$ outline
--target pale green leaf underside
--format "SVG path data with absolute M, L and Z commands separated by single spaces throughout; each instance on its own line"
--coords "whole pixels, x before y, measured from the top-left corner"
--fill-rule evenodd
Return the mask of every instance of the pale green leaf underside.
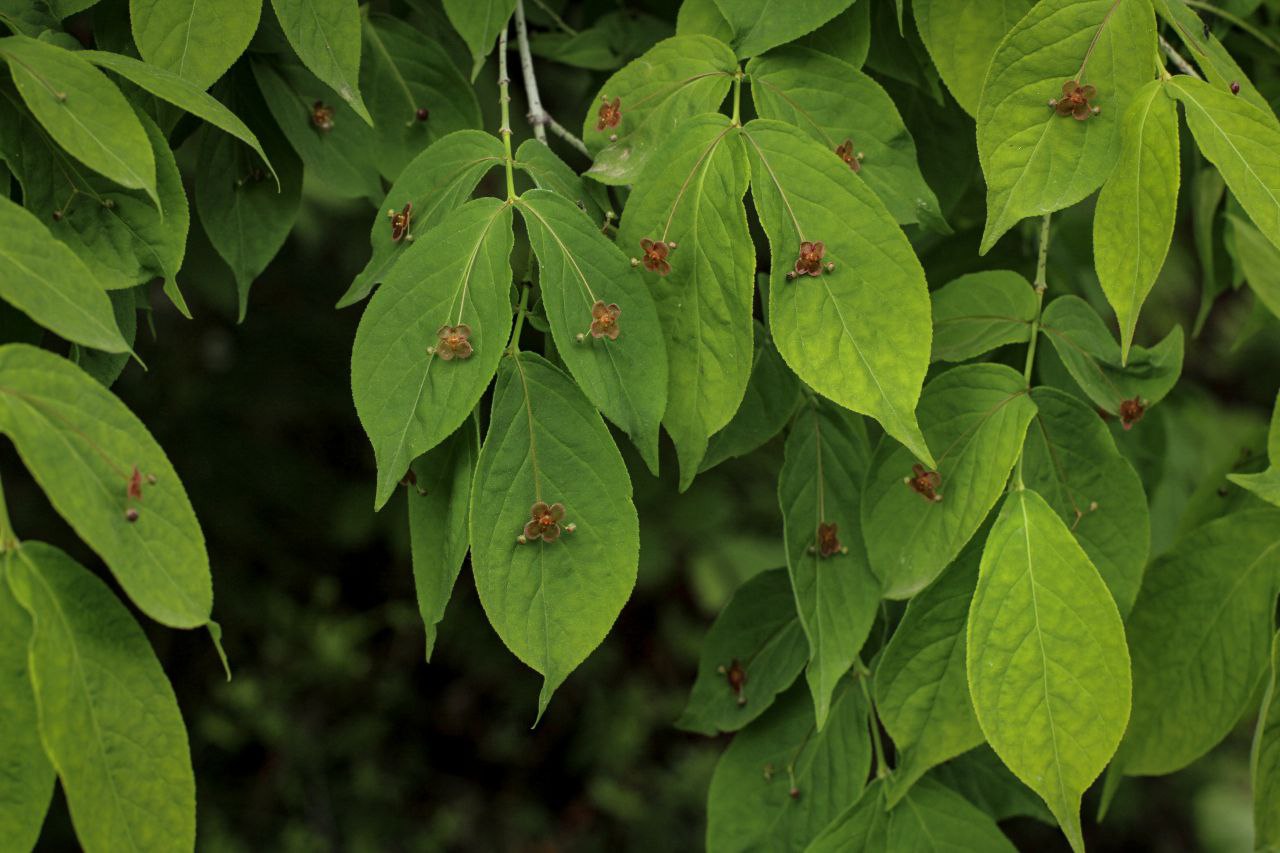
M 262 0 L 130 0 L 129 11 L 133 37 L 143 60 L 173 72 L 201 89 L 209 88 L 246 49 L 258 27 Z
M 1007 344 L 1025 343 L 1030 340 L 1031 324 L 1038 309 L 1033 287 L 1023 276 L 1008 270 L 992 270 L 963 275 L 931 293 L 933 324 L 932 361 L 965 361 Z

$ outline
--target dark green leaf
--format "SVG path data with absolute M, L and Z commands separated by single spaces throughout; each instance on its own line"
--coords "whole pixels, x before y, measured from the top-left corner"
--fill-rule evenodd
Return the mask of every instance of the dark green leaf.
M 1266 851 L 1280 849 L 1280 632 L 1273 639 L 1270 660 L 1270 672 L 1254 738 L 1251 757 L 1251 770 L 1253 794 L 1254 838 L 1255 849 Z
M 73 361 L 105 387 L 111 387 L 122 373 L 131 356 L 128 352 L 111 353 L 100 350 L 75 346 L 70 355 Z M 138 289 L 113 291 L 108 294 L 112 305 L 115 323 L 127 344 L 132 347 L 136 341 L 137 323 L 137 300 L 140 295 L 145 300 L 145 294 L 140 294 Z
M 859 797 L 832 820 L 804 850 L 808 853 L 865 853 L 869 851 L 888 850 L 888 832 L 891 818 L 886 805 L 886 780 L 876 778 L 864 789 Z
M 276 16 L 287 39 L 305 66 L 352 107 L 353 111 L 370 124 L 374 122 L 362 99 L 358 82 L 361 66 L 361 9 L 347 0 L 271 0 Z
M 528 175 L 537 187 L 553 191 L 573 202 L 593 220 L 604 225 L 604 212 L 592 191 L 601 189 L 597 183 L 588 187 L 588 182 L 576 173 L 547 146 L 534 139 L 526 139 L 515 152 L 513 166 L 518 170 Z
M 1028 342 L 1038 303 L 1032 286 L 1022 275 L 1006 270 L 993 270 L 968 274 L 958 278 L 932 293 L 933 339 L 931 360 L 961 362 L 983 355 L 1002 345 Z
M 914 0 L 912 10 L 920 36 L 936 66 L 943 81 L 962 108 L 971 115 L 976 115 L 987 69 L 1000 42 L 1035 4 L 1035 0 Z
M 972 850 L 987 853 L 1016 853 L 1016 849 L 992 819 L 959 794 L 933 779 L 924 779 L 912 788 L 890 814 L 887 850 L 921 853 L 967 853 Z
M 733 36 L 733 29 L 720 10 L 715 0 L 682 0 L 678 11 L 676 22 L 676 34 L 681 36 L 690 35 L 706 35 L 726 43 L 732 42 Z
M 821 27 L 849 6 L 853 0 L 715 0 L 735 34 L 733 43 L 736 53 L 743 58 L 756 55 L 796 39 Z
M 516 4 L 516 0 L 442 0 L 446 15 L 466 44 L 474 59 L 470 77 L 474 80 L 489 53 L 494 50 L 496 40 L 501 30 L 508 25 Z
M 1280 396 L 1278 396 L 1272 416 L 1268 435 L 1267 450 L 1269 465 L 1268 469 L 1260 473 L 1250 474 L 1231 474 L 1227 478 L 1234 483 L 1252 492 L 1264 500 L 1280 507 Z
M 1261 231 L 1250 222 L 1232 213 L 1227 213 L 1227 234 L 1239 270 L 1258 300 L 1273 316 L 1280 317 L 1280 248 L 1265 237 Z
M 226 71 L 245 50 L 257 29 L 263 0 L 129 0 L 129 12 L 134 40 L 143 59 L 152 64 L 171 71 L 202 89 L 209 87 Z
M 1002 821 L 1012 817 L 1031 817 L 1050 824 L 1055 822 L 1041 799 L 1012 774 L 988 745 L 983 744 L 933 769 L 928 775 L 958 792 L 997 821 Z
M 873 4 L 872 0 L 854 0 L 853 4 L 827 23 L 797 41 L 798 45 L 816 50 L 844 61 L 857 68 L 861 68 L 866 61 L 870 47 L 871 35 L 870 8 Z

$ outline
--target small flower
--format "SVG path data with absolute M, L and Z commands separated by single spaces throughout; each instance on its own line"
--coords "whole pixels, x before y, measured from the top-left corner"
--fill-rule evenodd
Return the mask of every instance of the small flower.
M 816 242 L 803 241 L 801 245 L 798 257 L 795 263 L 794 272 L 796 276 L 802 275 L 817 276 L 821 274 L 823 268 L 822 259 L 825 254 L 825 245 L 822 241 Z
M 940 502 L 943 496 L 937 493 L 942 481 L 939 472 L 926 470 L 923 466 L 917 463 L 913 465 L 912 476 L 907 477 L 903 480 L 916 492 L 930 502 Z
M 434 349 L 434 354 L 447 362 L 455 358 L 466 360 L 473 354 L 473 347 L 469 340 L 471 332 L 469 325 L 461 323 L 455 326 L 443 325 L 437 330 L 438 342 Z
M 139 468 L 135 465 L 128 479 L 126 492 L 127 499 L 142 500 L 142 486 L 143 478 Z
M 1098 113 L 1098 108 L 1090 108 L 1089 101 L 1096 97 L 1097 91 L 1095 87 L 1091 85 L 1082 86 L 1075 80 L 1067 80 L 1062 87 L 1062 98 L 1051 100 L 1050 104 L 1060 116 L 1071 116 L 1079 121 L 1083 121 Z
M 618 322 L 620 308 L 617 304 L 611 303 L 607 305 L 602 300 L 597 300 L 591 308 L 592 320 L 590 327 L 590 335 L 596 339 L 607 337 L 611 340 L 616 340 L 620 333 Z
M 620 98 L 615 97 L 610 104 L 606 97 L 602 99 L 602 103 L 598 113 L 598 121 L 596 127 L 596 131 L 603 131 L 608 128 L 614 128 L 618 126 L 621 120 Z
M 1119 407 L 1119 414 L 1123 428 L 1127 431 L 1135 424 L 1142 419 L 1145 413 L 1146 405 L 1139 396 L 1131 399 L 1122 401 Z
M 668 275 L 671 270 L 670 264 L 666 259 L 670 250 L 669 245 L 661 241 L 655 241 L 646 238 L 639 241 L 643 253 L 642 262 L 645 268 L 662 276 Z
M 860 171 L 861 166 L 862 152 L 854 153 L 852 140 L 847 138 L 843 143 L 837 146 L 835 150 L 836 155 L 854 172 Z
M 310 117 L 312 123 L 315 128 L 325 134 L 334 128 L 334 109 L 318 99 L 313 104 Z
M 424 107 L 420 107 L 415 110 L 415 117 L 418 122 L 424 122 L 428 120 L 430 113 L 428 108 Z
M 717 668 L 718 673 L 725 676 L 729 686 L 737 698 L 737 704 L 741 706 L 746 704 L 746 698 L 743 691 L 747 678 L 746 672 L 736 657 L 727 668 L 722 665 Z
M 549 505 L 541 501 L 537 501 L 531 506 L 530 515 L 530 521 L 524 526 L 522 534 L 526 542 L 541 539 L 546 542 L 555 542 L 560 536 L 562 531 L 559 522 L 563 519 L 565 512 L 563 504 L 557 502 Z
M 838 526 L 834 523 L 819 523 L 817 535 L 817 553 L 824 559 L 838 554 L 847 553 L 847 549 L 842 546 L 838 537 Z
M 398 242 L 408 234 L 411 226 L 412 212 L 412 206 L 411 202 L 407 202 L 402 210 L 398 213 L 393 210 L 388 210 L 388 216 L 391 222 L 391 235 L 393 242 Z

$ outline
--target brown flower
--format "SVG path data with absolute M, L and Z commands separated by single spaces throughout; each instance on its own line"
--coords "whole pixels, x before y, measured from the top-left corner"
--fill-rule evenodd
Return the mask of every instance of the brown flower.
M 326 104 L 322 101 L 318 100 L 314 102 L 311 111 L 311 121 L 314 127 L 321 132 L 326 133 L 332 130 L 334 126 L 334 109 Z
M 801 245 L 798 257 L 795 263 L 794 274 L 800 275 L 819 276 L 822 271 L 822 259 L 825 254 L 825 245 L 822 241 L 816 242 L 803 241 Z
M 603 131 L 609 128 L 616 128 L 621 121 L 620 98 L 615 97 L 611 103 L 606 98 L 602 98 L 602 104 L 599 109 L 596 130 Z
M 825 558 L 845 552 L 837 535 L 838 527 L 835 523 L 828 523 L 824 522 L 819 524 L 817 535 L 817 545 L 818 553 L 821 557 Z
M 142 486 L 143 478 L 139 468 L 135 465 L 128 479 L 126 491 L 127 499 L 142 500 Z
M 937 493 L 937 489 L 941 486 L 941 475 L 936 471 L 928 471 L 919 463 L 913 465 L 912 476 L 907 477 L 903 480 L 916 492 L 930 502 L 938 502 L 942 501 L 942 495 Z
M 530 513 L 531 519 L 523 528 L 523 537 L 527 542 L 541 538 L 545 542 L 555 542 L 561 534 L 561 528 L 559 522 L 564 518 L 565 510 L 563 504 L 557 502 L 549 505 L 541 501 L 537 501 L 531 507 Z
M 856 172 L 860 171 L 861 165 L 861 152 L 854 153 L 852 140 L 847 138 L 844 142 L 837 146 L 835 150 L 836 155 L 852 170 Z
M 469 339 L 472 332 L 468 324 L 461 323 L 455 326 L 443 325 L 438 329 L 438 342 L 434 349 L 434 354 L 447 362 L 455 358 L 466 359 L 472 355 L 473 349 Z
M 1142 419 L 1145 413 L 1146 405 L 1139 396 L 1131 399 L 1122 401 L 1119 407 L 1119 414 L 1123 429 L 1128 430 L 1135 424 Z
M 716 670 L 726 677 L 729 686 L 736 696 L 738 706 L 745 705 L 747 701 L 743 691 L 747 676 L 745 670 L 735 657 L 728 668 L 722 665 Z
M 591 311 L 593 319 L 590 325 L 590 333 L 593 338 L 607 337 L 611 340 L 616 340 L 620 333 L 618 322 L 620 307 L 613 303 L 606 305 L 603 301 L 597 300 L 593 305 Z
M 402 211 L 389 210 L 388 215 L 391 222 L 392 233 L 391 234 L 393 242 L 397 242 L 404 238 L 409 232 L 411 226 L 412 212 L 412 203 L 406 203 Z
M 670 264 L 666 259 L 671 247 L 664 241 L 654 241 L 646 238 L 639 241 L 643 253 L 642 262 L 646 269 L 657 273 L 662 276 L 668 275 L 671 270 Z
M 1099 111 L 1097 107 L 1091 108 L 1089 104 L 1090 100 L 1096 97 L 1097 91 L 1095 87 L 1091 85 L 1082 86 L 1075 80 L 1067 80 L 1062 87 L 1062 98 L 1049 101 L 1060 116 L 1070 116 L 1082 122 Z

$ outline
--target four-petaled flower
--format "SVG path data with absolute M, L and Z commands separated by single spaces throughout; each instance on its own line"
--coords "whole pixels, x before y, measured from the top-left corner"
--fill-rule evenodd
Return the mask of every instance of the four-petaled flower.
M 311 110 L 311 121 L 315 128 L 322 132 L 327 132 L 332 130 L 334 126 L 334 109 L 318 99 L 314 103 Z
M 466 359 L 472 355 L 473 348 L 469 340 L 471 333 L 470 326 L 462 322 L 455 326 L 443 325 L 437 330 L 438 342 L 434 349 L 434 354 L 447 362 L 455 358 Z
M 823 266 L 822 259 L 825 254 L 825 244 L 820 241 L 816 242 L 802 241 L 798 257 L 795 263 L 794 271 L 795 275 L 802 275 L 817 276 L 821 274 Z
M 615 97 L 611 103 L 606 98 L 602 98 L 602 104 L 599 109 L 596 130 L 603 131 L 609 128 L 614 128 L 618 126 L 621 120 L 620 98 Z
M 942 495 L 937 493 L 937 489 L 941 486 L 942 481 L 939 472 L 926 470 L 923 466 L 917 463 L 913 465 L 912 476 L 905 477 L 904 481 L 916 492 L 930 502 L 938 502 L 942 501 Z
M 646 238 L 639 241 L 643 253 L 642 262 L 645 268 L 662 276 L 669 274 L 671 270 L 670 264 L 666 259 L 671 248 L 665 241 L 654 241 Z
M 819 555 L 824 558 L 830 557 L 837 554 L 844 553 L 844 549 L 841 544 L 837 534 L 838 530 L 837 524 L 823 522 L 818 525 L 817 540 L 817 546 Z
M 532 519 L 523 527 L 523 536 L 526 541 L 541 539 L 546 542 L 555 542 L 561 534 L 561 528 L 559 522 L 564 518 L 565 510 L 563 504 L 557 502 L 549 505 L 541 501 L 537 501 L 531 507 L 530 514 Z
M 1119 414 L 1123 428 L 1127 430 L 1131 429 L 1134 424 L 1141 420 L 1145 413 L 1146 405 L 1140 397 L 1134 397 L 1134 398 L 1122 401 L 1119 407 Z
M 606 336 L 611 340 L 616 340 L 620 333 L 618 322 L 620 308 L 617 304 L 611 303 L 606 305 L 603 301 L 597 300 L 591 308 L 592 320 L 590 327 L 590 333 L 592 337 L 598 339 Z
M 736 696 L 738 706 L 746 705 L 746 699 L 743 690 L 747 677 L 745 669 L 735 657 L 728 668 L 722 665 L 718 667 L 718 672 L 726 677 L 729 686 Z
M 1067 80 L 1062 87 L 1062 98 L 1049 101 L 1060 116 L 1071 116 L 1077 120 L 1083 121 L 1100 111 L 1097 107 L 1090 107 L 1089 101 L 1095 97 L 1097 93 L 1096 87 L 1089 85 L 1081 86 L 1076 80 Z
M 401 212 L 397 212 L 393 209 L 388 211 L 392 231 L 391 235 L 394 242 L 398 242 L 408 235 L 411 226 L 412 210 L 412 204 L 407 202 Z
M 860 171 L 861 165 L 861 152 L 854 153 L 852 140 L 847 138 L 844 142 L 837 146 L 835 150 L 836 155 L 852 170 L 856 172 Z

